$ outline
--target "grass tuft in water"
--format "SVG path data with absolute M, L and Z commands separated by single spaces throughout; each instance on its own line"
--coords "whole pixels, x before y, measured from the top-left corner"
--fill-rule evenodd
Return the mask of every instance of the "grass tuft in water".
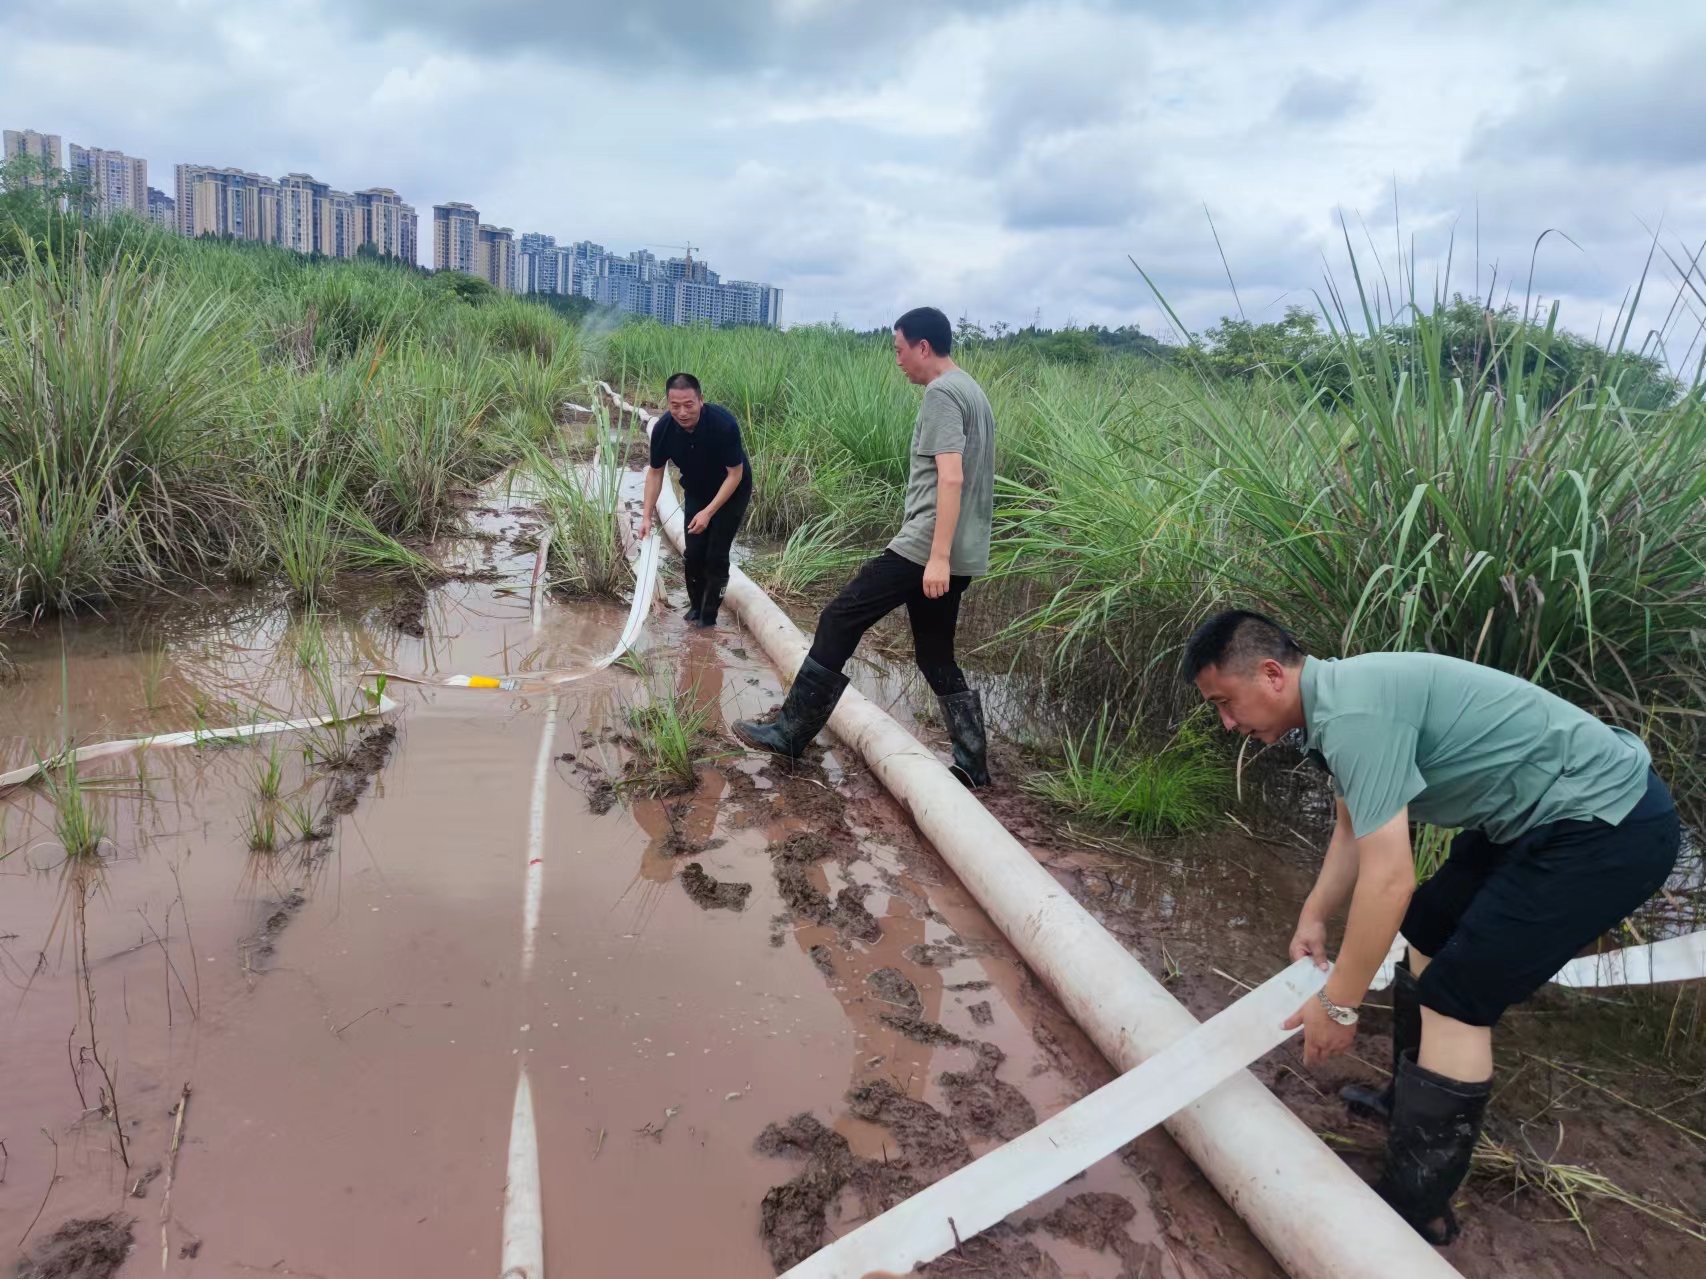
M 627 743 L 634 754 L 620 786 L 652 797 L 689 791 L 697 784 L 697 768 L 719 756 L 711 730 L 711 712 L 692 703 L 688 696 L 672 690 L 644 706 L 631 708 L 626 716 L 631 732 Z
M 1059 762 L 1026 780 L 1025 788 L 1061 808 L 1144 835 L 1176 834 L 1203 828 L 1219 815 L 1229 780 L 1225 763 L 1211 754 L 1192 729 L 1182 730 L 1173 743 L 1159 751 L 1147 751 L 1116 735 L 1106 712 L 1077 738 L 1068 738 Z

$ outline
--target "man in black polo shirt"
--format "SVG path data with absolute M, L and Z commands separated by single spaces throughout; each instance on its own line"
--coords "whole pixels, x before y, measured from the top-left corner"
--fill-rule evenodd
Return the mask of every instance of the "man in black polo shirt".
M 704 628 L 714 628 L 729 576 L 731 547 L 752 496 L 753 484 L 736 417 L 722 406 L 704 401 L 699 380 L 690 373 L 675 373 L 666 382 L 668 412 L 658 419 L 652 431 L 641 528 L 642 541 L 650 532 L 668 463 L 674 462 L 682 482 L 686 527 L 684 565 L 689 601 L 686 619 Z

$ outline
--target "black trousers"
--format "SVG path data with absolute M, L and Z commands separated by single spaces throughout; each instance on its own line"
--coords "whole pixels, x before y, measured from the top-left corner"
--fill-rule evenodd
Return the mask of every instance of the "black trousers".
M 713 514 L 706 530 L 699 534 L 687 533 L 684 542 L 684 571 L 690 605 L 709 621 L 714 621 L 729 578 L 731 547 L 746 513 L 752 494 L 751 483 L 741 485 L 725 504 Z M 705 495 L 684 494 L 684 521 L 688 525 L 716 494 Z
M 1448 859 L 1412 896 L 1400 931 L 1430 962 L 1417 982 L 1420 1004 L 1468 1025 L 1494 1026 L 1508 1006 L 1528 999 L 1564 965 L 1657 892 L 1672 871 L 1680 849 L 1680 820 L 1668 791 L 1656 773 L 1649 773 L 1647 792 L 1632 812 L 1615 826 L 1599 820 L 1562 821 L 1539 826 L 1507 844 L 1494 843 L 1479 831 L 1465 830 L 1454 839 Z
M 943 697 L 968 690 L 964 674 L 956 662 L 954 648 L 960 602 L 972 579 L 967 576 L 951 576 L 948 592 L 936 599 L 927 598 L 923 589 L 924 568 L 890 550 L 866 562 L 852 580 L 821 613 L 809 656 L 821 666 L 839 672 L 844 668 L 866 630 L 902 604 L 907 608 L 913 637 L 916 662 L 934 692 Z

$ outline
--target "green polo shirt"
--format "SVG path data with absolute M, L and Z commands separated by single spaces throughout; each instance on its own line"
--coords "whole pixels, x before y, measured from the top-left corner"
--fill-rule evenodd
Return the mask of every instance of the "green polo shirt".
M 1308 749 L 1318 753 L 1333 776 L 1359 838 L 1380 827 L 1407 806 L 1412 820 L 1481 831 L 1494 843 L 1508 843 L 1543 823 L 1598 818 L 1614 825 L 1627 816 L 1645 792 L 1651 755 L 1637 736 L 1609 726 L 1574 705 L 1519 677 L 1459 659 L 1424 653 L 1373 653 L 1341 660 L 1306 659 L 1300 681 Z

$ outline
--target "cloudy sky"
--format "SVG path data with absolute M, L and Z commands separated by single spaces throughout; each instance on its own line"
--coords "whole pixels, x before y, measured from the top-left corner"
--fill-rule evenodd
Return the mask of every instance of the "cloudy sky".
M 786 318 L 873 326 L 922 301 L 988 321 L 1170 325 L 1131 257 L 1193 329 L 1239 309 L 1255 320 L 1313 301 L 1327 273 L 1348 284 L 1342 217 L 1368 275 L 1397 287 L 1401 261 L 1428 293 L 1455 235 L 1452 286 L 1513 285 L 1520 302 L 1540 237 L 1535 290 L 1563 302 L 1566 323 L 1586 333 L 1608 326 L 1654 242 L 1685 258 L 1706 236 L 1706 6 L 1697 3 L 1486 0 L 1396 5 L 1340 0 L 1113 0 L 898 3 L 894 0 L 267 0 L 0 0 L 0 121 L 147 157 L 153 184 L 169 191 L 177 161 L 232 165 L 274 174 L 302 169 L 345 189 L 384 184 L 405 193 L 429 224 L 432 203 L 467 199 L 491 222 L 627 249 L 692 242 L 726 278 L 766 279 L 787 289 Z M 1678 278 L 1661 253 L 1639 328 L 1664 327 Z M 1694 326 L 1672 323 L 1679 355 Z

